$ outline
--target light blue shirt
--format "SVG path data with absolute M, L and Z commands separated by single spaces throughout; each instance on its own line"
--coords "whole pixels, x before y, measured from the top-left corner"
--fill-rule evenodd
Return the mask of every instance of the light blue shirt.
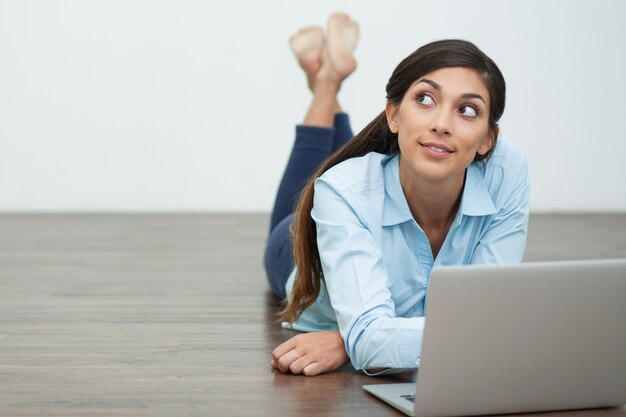
M 486 164 L 474 162 L 468 167 L 459 209 L 436 259 L 433 256 L 428 238 L 412 216 L 400 183 L 398 155 L 387 156 L 375 153 L 347 160 L 331 168 L 315 181 L 314 204 L 311 214 L 316 224 L 318 245 L 324 276 L 319 297 L 294 323 L 283 326 L 303 331 L 339 330 L 345 342 L 346 351 L 355 369 L 386 368 L 415 368 L 420 355 L 424 323 L 425 300 L 432 269 L 439 265 L 486 264 L 507 264 L 521 262 L 525 248 L 529 210 L 529 172 L 525 157 L 514 144 L 500 139 L 493 154 Z M 286 284 L 287 294 L 291 292 L 295 271 Z

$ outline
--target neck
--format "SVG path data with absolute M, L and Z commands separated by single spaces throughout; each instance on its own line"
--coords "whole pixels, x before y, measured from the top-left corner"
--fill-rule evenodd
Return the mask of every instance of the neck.
M 447 229 L 452 222 L 459 208 L 465 177 L 464 173 L 458 176 L 439 180 L 434 180 L 418 176 L 413 172 L 409 172 L 400 162 L 400 180 L 404 194 L 412 214 L 417 223 L 425 230 L 436 229 Z

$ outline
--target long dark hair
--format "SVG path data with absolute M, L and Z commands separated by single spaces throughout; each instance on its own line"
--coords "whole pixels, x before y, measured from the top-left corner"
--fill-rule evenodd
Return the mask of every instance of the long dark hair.
M 310 214 L 313 206 L 314 180 L 332 167 L 347 159 L 362 156 L 372 152 L 390 155 L 399 152 L 397 135 L 390 131 L 384 110 L 343 147 L 333 154 L 322 164 L 308 181 L 298 200 L 293 226 L 293 253 L 297 270 L 296 277 L 290 296 L 285 306 L 279 314 L 279 319 L 289 322 L 295 321 L 303 311 L 315 301 L 319 294 L 323 274 L 316 237 L 316 226 Z M 476 155 L 475 161 L 487 159 L 494 150 L 496 138 L 495 129 L 505 107 L 505 82 L 502 74 L 494 62 L 472 43 L 462 40 L 441 40 L 424 45 L 403 60 L 395 69 L 386 86 L 386 97 L 388 102 L 399 105 L 409 87 L 419 78 L 430 72 L 447 67 L 464 67 L 474 69 L 483 79 L 489 92 L 490 104 L 488 125 L 494 141 L 490 151 L 483 155 Z

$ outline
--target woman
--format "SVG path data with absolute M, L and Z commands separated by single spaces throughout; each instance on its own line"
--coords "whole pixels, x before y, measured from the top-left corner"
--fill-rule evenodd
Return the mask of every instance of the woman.
M 354 367 L 370 373 L 384 369 L 415 368 L 424 325 L 425 298 L 431 269 L 439 265 L 516 263 L 522 260 L 526 239 L 529 202 L 529 178 L 526 160 L 512 143 L 498 139 L 498 124 L 505 105 L 505 81 L 494 62 L 468 41 L 444 40 L 424 45 L 397 65 L 387 85 L 387 103 L 384 111 L 351 140 L 348 121 L 335 98 L 343 81 L 357 66 L 352 54 L 358 38 L 357 25 L 343 14 L 331 15 L 325 40 L 321 28 L 310 28 L 296 34 L 290 43 L 306 75 L 314 98 L 302 126 L 298 126 L 294 148 L 278 193 L 265 260 L 270 286 L 280 298 L 287 296 L 287 304 L 281 314 L 285 326 L 305 332 L 278 346 L 273 353 L 272 366 L 283 372 L 310 375 L 331 371 L 351 361 Z M 289 213 L 300 190 L 296 211 Z M 293 226 L 293 259 L 291 255 L 292 240 L 288 229 Z

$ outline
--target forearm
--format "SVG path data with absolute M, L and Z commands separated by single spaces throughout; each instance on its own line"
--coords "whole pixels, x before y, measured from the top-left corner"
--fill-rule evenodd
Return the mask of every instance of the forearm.
M 404 318 L 393 318 L 385 317 L 373 318 L 361 317 L 345 335 L 346 350 L 354 367 L 372 372 L 374 369 L 383 368 L 403 369 L 416 368 L 420 356 L 424 325 L 424 317 Z

